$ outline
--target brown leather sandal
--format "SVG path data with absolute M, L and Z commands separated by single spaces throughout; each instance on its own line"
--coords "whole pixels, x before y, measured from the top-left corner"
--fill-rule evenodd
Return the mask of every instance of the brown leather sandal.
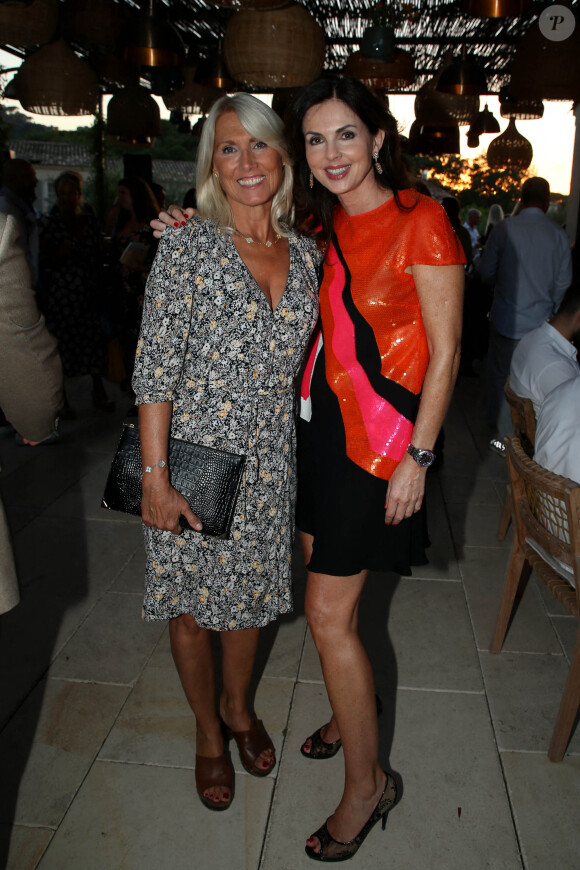
M 274 753 L 274 746 L 263 725 L 262 720 L 254 720 L 250 729 L 243 731 L 233 731 L 223 722 L 224 735 L 229 739 L 233 737 L 237 745 L 242 763 L 246 771 L 254 776 L 261 777 L 267 776 L 275 766 L 276 760 L 274 756 L 270 765 L 266 768 L 258 767 L 257 762 L 260 755 L 269 748 Z
M 209 810 L 222 811 L 228 809 L 234 797 L 234 773 L 231 765 L 225 754 L 215 757 L 207 757 L 196 755 L 196 762 L 195 773 L 197 793 L 201 801 Z M 215 800 L 211 796 L 207 796 L 203 793 L 210 788 L 219 786 L 229 788 L 229 800 Z

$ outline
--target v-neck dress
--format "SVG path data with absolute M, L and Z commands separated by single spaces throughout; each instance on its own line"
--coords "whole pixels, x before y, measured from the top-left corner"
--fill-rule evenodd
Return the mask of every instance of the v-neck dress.
M 165 229 L 148 281 L 133 381 L 138 404 L 172 401 L 172 436 L 247 455 L 247 463 L 229 540 L 220 540 L 186 529 L 179 535 L 144 527 L 147 566 L 143 616 L 149 620 L 172 618 L 185 613 L 193 615 L 200 626 L 221 631 L 260 627 L 292 609 L 291 568 L 296 484 L 294 386 L 307 345 L 318 316 L 318 266 L 321 255 L 314 243 L 293 233 L 289 239 L 289 273 L 283 296 L 274 311 L 244 264 L 230 236 L 218 230 L 213 222 L 196 218 L 181 229 Z

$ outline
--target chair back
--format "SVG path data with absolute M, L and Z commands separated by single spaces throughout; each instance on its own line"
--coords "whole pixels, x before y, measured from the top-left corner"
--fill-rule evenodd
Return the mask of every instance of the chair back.
M 535 442 L 536 424 L 536 420 L 533 405 L 530 399 L 526 399 L 519 396 L 514 392 L 510 385 L 509 376 L 503 389 L 510 409 L 513 427 L 513 434 L 520 440 L 523 447 L 528 456 L 533 456 Z
M 572 481 L 545 469 L 528 456 L 520 440 L 515 435 L 505 439 L 517 534 L 520 546 L 539 577 L 561 603 L 575 616 L 579 616 L 580 578 L 580 486 Z

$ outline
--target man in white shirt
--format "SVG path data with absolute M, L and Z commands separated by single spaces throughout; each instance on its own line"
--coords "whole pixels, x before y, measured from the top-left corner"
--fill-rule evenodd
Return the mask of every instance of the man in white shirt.
M 490 313 L 490 340 L 487 363 L 487 400 L 486 415 L 490 424 L 497 427 L 498 437 L 490 442 L 490 448 L 501 450 L 504 436 L 511 430 L 511 419 L 504 393 L 505 382 L 510 372 L 511 358 L 520 339 L 555 314 L 572 279 L 572 268 L 570 243 L 563 229 L 546 216 L 550 199 L 549 183 L 544 178 L 532 177 L 524 182 L 521 193 L 522 207 L 518 215 L 500 222 L 491 234 L 478 265 L 478 271 L 484 281 L 494 284 L 493 302 Z
M 567 477 L 580 485 L 580 378 L 575 378 L 560 385 L 546 397 L 538 415 L 534 458 L 536 462 L 554 473 Z
M 525 335 L 520 341 L 513 354 L 510 375 L 510 384 L 516 395 L 532 400 L 536 417 L 546 396 L 559 385 L 568 380 L 580 377 L 580 367 L 577 357 L 577 348 L 573 342 L 580 346 L 580 281 L 576 281 L 568 289 L 557 313 L 548 321 Z

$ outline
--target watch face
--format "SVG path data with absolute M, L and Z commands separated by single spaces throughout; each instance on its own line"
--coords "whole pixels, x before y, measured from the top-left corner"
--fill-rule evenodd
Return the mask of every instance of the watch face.
M 430 467 L 433 463 L 435 459 L 435 454 L 429 450 L 417 448 L 410 446 L 408 451 L 412 457 L 420 467 Z

